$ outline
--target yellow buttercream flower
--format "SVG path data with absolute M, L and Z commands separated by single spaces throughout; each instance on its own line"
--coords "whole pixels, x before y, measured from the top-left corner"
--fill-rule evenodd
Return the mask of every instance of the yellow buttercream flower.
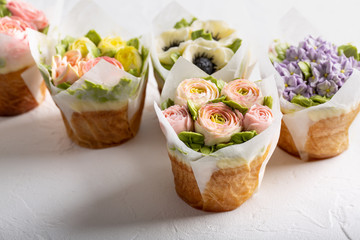
M 98 50 L 94 43 L 89 39 L 85 37 L 82 37 L 77 40 L 70 45 L 69 50 L 78 50 L 80 51 L 83 58 L 88 57 L 86 56 L 90 53 L 93 57 L 98 57 Z
M 136 70 L 137 77 L 140 73 L 141 68 L 142 64 L 142 60 L 140 55 L 138 51 L 135 47 L 131 46 L 124 46 L 119 49 L 115 55 L 115 59 L 117 59 L 123 66 L 126 72 L 127 71 L 132 70 L 130 69 Z
M 102 56 L 106 56 L 113 57 L 119 49 L 125 45 L 125 42 L 119 37 L 107 37 L 103 39 L 102 40 L 99 44 L 98 47 L 100 49 L 101 53 Z

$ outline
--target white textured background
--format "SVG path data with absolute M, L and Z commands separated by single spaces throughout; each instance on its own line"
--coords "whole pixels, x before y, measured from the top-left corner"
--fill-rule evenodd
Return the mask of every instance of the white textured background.
M 137 136 L 121 146 L 102 150 L 89 150 L 74 145 L 67 137 L 60 114 L 49 96 L 39 108 L 18 117 L 0 118 L 0 239 L 192 239 L 360 239 L 360 136 L 360 118 L 356 119 L 351 129 L 349 149 L 340 156 L 325 161 L 303 162 L 277 149 L 269 162 L 262 185 L 258 193 L 236 210 L 225 213 L 207 213 L 193 209 L 183 202 L 176 194 L 164 140 L 151 103 L 159 98 L 151 71 L 141 128 Z M 233 24 L 246 10 L 244 6 L 249 6 L 255 17 L 263 20 L 269 30 L 287 10 L 294 6 L 330 40 L 340 43 L 353 42 L 360 46 L 359 12 L 360 8 L 358 1 L 280 1 L 257 1 L 253 2 L 229 1 L 207 1 L 181 0 L 182 4 L 200 18 L 224 19 Z M 100 4 L 122 24 L 139 34 L 150 31 L 150 23 L 159 10 L 167 4 L 167 0 L 138 1 L 97 0 Z M 72 6 L 73 2 L 67 1 L 66 10 Z

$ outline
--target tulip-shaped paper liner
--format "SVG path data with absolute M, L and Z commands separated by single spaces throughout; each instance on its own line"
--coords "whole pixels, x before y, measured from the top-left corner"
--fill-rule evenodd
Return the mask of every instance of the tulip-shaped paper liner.
M 195 151 L 185 145 L 180 139 L 164 116 L 162 112 L 155 102 L 154 105 L 160 124 L 167 141 L 167 147 L 173 170 L 176 190 L 179 196 L 190 205 L 196 208 L 208 211 L 228 211 L 236 208 L 249 198 L 259 186 L 263 177 L 266 165 L 276 146 L 279 136 L 282 115 L 280 109 L 274 77 L 272 77 L 255 82 L 265 96 L 270 96 L 274 99 L 272 109 L 274 117 L 273 123 L 266 130 L 245 143 L 228 146 L 207 155 Z M 184 79 L 196 77 L 207 77 L 210 76 L 197 67 L 183 58 L 179 58 L 170 72 L 161 95 L 161 102 L 174 98 L 177 87 Z M 233 79 L 220 78 L 228 82 Z
M 164 48 L 159 46 L 158 39 L 161 34 L 171 29 L 174 29 L 174 25 L 182 19 L 184 19 L 190 22 L 195 17 L 176 2 L 172 2 L 161 11 L 153 21 L 152 34 L 151 55 L 155 77 L 157 81 L 160 93 L 169 74 L 169 70 L 162 65 L 159 59 L 159 50 Z M 225 77 L 228 79 L 232 79 L 236 76 L 240 76 L 242 78 L 248 78 L 250 75 L 255 64 L 252 57 L 249 49 L 247 40 L 241 35 L 241 31 L 236 30 L 234 39 L 240 39 L 240 46 L 235 53 L 231 53 L 232 56 L 226 65 L 212 74 L 215 77 Z M 199 45 L 204 45 L 206 49 L 213 49 L 208 51 L 214 51 L 214 59 L 218 56 L 223 56 L 222 49 L 231 48 L 233 42 L 224 43 L 223 46 L 217 43 L 221 41 L 207 41 L 200 37 L 194 41 L 199 41 Z M 178 42 L 182 46 L 187 49 L 191 47 L 186 47 L 191 40 L 191 38 L 181 44 L 182 40 Z M 174 51 L 174 54 L 179 57 L 178 53 L 173 48 L 166 51 Z M 170 37 L 176 36 L 177 35 L 171 32 Z M 186 38 L 187 40 L 191 34 L 190 32 L 185 34 L 190 34 Z M 170 61 L 176 61 L 172 56 Z M 224 30 L 223 32 L 230 31 L 230 27 L 228 30 Z M 175 40 L 169 44 L 174 44 Z M 189 50 L 180 50 L 185 52 Z M 192 46 L 196 49 L 195 45 Z
M 56 13 L 55 8 L 58 8 L 60 1 L 51 2 L 47 1 L 35 2 L 29 0 L 30 6 L 27 2 L 8 1 L 8 3 L 0 3 L 2 11 L 1 18 L 2 33 L 0 33 L 0 116 L 8 116 L 20 114 L 28 111 L 39 105 L 45 98 L 46 87 L 31 55 L 28 43 L 28 37 L 25 31 L 25 27 L 32 27 L 40 31 L 46 31 L 50 25 L 56 21 Z M 15 32 L 6 34 L 8 31 L 12 32 L 13 28 L 17 29 Z M 43 29 L 38 29 L 43 26 L 47 26 Z M 38 23 L 39 27 L 34 24 L 34 22 Z M 11 20 L 14 16 L 16 20 Z
M 299 156 L 302 160 L 321 159 L 332 157 L 338 155 L 347 149 L 349 143 L 348 130 L 360 109 L 360 72 L 355 68 L 352 74 L 330 100 L 317 106 L 312 106 L 307 108 L 287 101 L 283 96 L 283 92 L 285 88 L 285 84 L 284 80 L 271 64 L 267 54 L 260 61 L 262 78 L 274 74 L 275 70 L 275 78 L 279 93 L 281 109 L 284 115 L 279 142 L 279 146 L 291 154 Z M 284 16 L 281 21 L 280 27 L 282 34 L 282 38 L 275 38 L 293 45 L 307 37 L 310 31 L 315 37 L 319 35 L 315 29 L 293 8 L 289 13 Z M 267 50 L 270 43 L 267 41 Z
M 80 145 L 91 148 L 99 148 L 117 145 L 135 136 L 139 127 L 145 96 L 148 71 L 148 54 L 146 40 L 139 38 L 142 58 L 142 67 L 138 78 L 104 60 L 101 60 L 78 80 L 65 90 L 61 89 L 55 85 L 51 76 L 46 66 L 51 66 L 52 57 L 56 55 L 56 46 L 67 34 L 76 37 L 85 35 L 92 27 L 103 36 L 113 35 L 122 37 L 127 36 L 126 32 L 119 32 L 119 28 L 107 14 L 101 11 L 95 3 L 85 0 L 78 3 L 65 19 L 66 19 L 59 27 L 61 34 L 55 31 L 49 32 L 48 36 L 29 30 L 31 52 L 56 104 L 60 108 L 69 137 Z

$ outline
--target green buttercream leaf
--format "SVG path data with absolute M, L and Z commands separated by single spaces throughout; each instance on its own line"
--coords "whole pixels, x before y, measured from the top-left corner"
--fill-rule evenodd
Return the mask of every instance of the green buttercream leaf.
M 273 100 L 272 96 L 265 96 L 263 100 L 263 105 L 266 106 L 268 106 L 271 110 L 273 105 Z
M 185 143 L 190 145 L 191 144 L 198 144 L 203 145 L 204 143 L 204 136 L 202 134 L 194 132 L 187 131 L 183 131 L 178 134 L 179 139 Z
M 238 38 L 236 39 L 235 39 L 233 43 L 227 46 L 226 47 L 230 48 L 234 53 L 240 48 L 242 41 L 242 40 Z
M 1 3 L 0 8 L 0 15 L 1 19 L 3 17 L 9 16 L 8 17 L 12 16 L 11 12 L 9 10 L 6 6 L 6 0 L 5 3 Z
M 194 40 L 198 38 L 202 38 L 206 40 L 212 40 L 212 36 L 211 33 L 208 33 L 204 32 L 204 29 L 200 29 L 200 30 L 193 31 L 191 34 L 191 39 Z
M 135 47 L 138 51 L 139 49 L 140 43 L 138 38 L 133 38 L 129 40 L 126 42 L 126 45 Z
M 309 107 L 313 106 L 313 102 L 312 100 L 301 95 L 297 95 L 292 98 L 291 103 L 297 104 L 304 107 Z
M 203 144 L 193 143 L 188 145 L 190 146 L 189 147 L 195 151 L 199 151 L 201 149 L 202 145 Z
M 100 49 L 101 55 L 99 56 L 107 56 L 113 58 L 114 58 L 115 55 L 117 51 L 116 49 L 108 49 L 107 51 L 101 52 L 101 51 Z
M 247 131 L 236 133 L 231 136 L 231 141 L 235 143 L 236 144 L 240 144 L 245 142 L 251 139 L 257 135 L 256 131 L 254 130 L 250 131 Z
M 63 57 L 66 51 L 65 46 L 61 44 L 60 44 L 55 47 L 56 53 L 56 54 L 61 56 Z
M 64 47 L 66 52 L 67 50 L 68 52 L 69 45 L 73 43 L 75 40 L 76 39 L 70 36 L 66 36 L 65 38 L 61 40 L 61 43 Z
M 202 79 L 208 80 L 214 83 L 217 87 L 219 91 L 220 93 L 222 89 L 226 84 L 226 82 L 220 79 L 217 79 L 212 76 L 209 76 Z
M 130 91 L 133 90 L 131 85 L 132 79 L 122 78 L 119 83 L 114 86 L 110 89 L 102 85 L 93 83 L 89 81 L 85 80 L 83 85 L 80 88 L 72 90 L 73 89 L 67 89 L 67 92 L 71 95 L 73 95 L 79 99 L 83 100 L 87 100 L 87 99 L 95 101 L 101 103 L 118 100 L 119 96 L 128 95 L 130 96 L 134 93 Z
M 342 56 L 340 55 L 344 54 L 346 57 L 350 58 L 348 57 L 353 57 L 357 60 L 359 60 L 359 56 L 358 51 L 356 47 L 350 44 L 346 44 L 348 45 L 342 45 L 338 47 L 338 55 Z
M 289 47 L 290 46 L 286 43 L 282 43 L 280 42 L 275 45 L 275 50 L 277 54 L 277 58 L 281 61 L 283 61 L 286 57 L 286 52 Z
M 197 110 L 194 104 L 191 100 L 187 100 L 187 105 L 190 113 L 194 121 L 197 119 L 198 113 L 198 108 Z
M 100 35 L 94 30 L 89 30 L 87 34 L 84 36 L 86 37 L 92 41 L 95 45 L 95 46 L 99 46 L 98 45 L 101 41 L 102 40 Z
M 230 143 L 225 143 L 217 144 L 216 146 L 216 150 L 218 150 L 225 147 L 230 146 L 234 144 L 234 142 L 228 142 Z
M 144 69 L 143 69 L 145 65 L 146 60 L 149 55 L 149 49 L 145 48 L 147 47 L 142 46 L 141 49 L 141 54 L 142 64 L 140 72 L 140 74 L 142 73 Z
M 181 55 L 181 54 L 177 52 L 174 52 L 170 54 L 170 56 L 171 60 L 175 63 Z
M 243 106 L 231 100 L 229 101 L 226 100 L 222 102 L 232 108 L 239 110 L 244 116 L 248 110 L 248 108 L 247 107 L 243 107 Z
M 174 64 L 165 64 L 161 63 L 161 64 L 165 69 L 170 70 L 171 70 L 171 69 Z
M 43 78 L 46 85 L 47 85 L 48 89 L 51 89 L 50 84 L 51 68 L 52 67 L 44 64 L 39 64 L 38 67 Z
M 59 88 L 63 90 L 69 89 L 68 88 L 72 85 L 66 82 L 63 83 L 62 83 L 58 85 L 57 84 L 57 88 Z
M 47 35 L 49 29 L 49 25 L 48 25 L 39 32 L 41 32 L 46 35 Z
M 191 18 L 193 19 L 189 22 L 187 22 L 183 17 L 180 21 L 176 22 L 176 24 L 174 26 L 175 29 L 179 29 L 185 27 L 191 26 L 192 23 L 196 20 L 198 19 L 196 18 Z
M 202 148 L 201 146 L 200 152 L 205 155 L 208 155 L 214 152 L 215 151 L 215 147 L 213 146 L 203 146 Z
M 222 96 L 218 98 L 210 101 L 210 102 L 215 103 L 222 102 L 226 100 L 226 96 Z
M 319 95 L 315 95 L 309 98 L 315 103 L 321 104 L 325 103 L 331 99 L 332 98 L 328 98 L 324 96 L 324 97 Z
M 140 72 L 139 74 L 138 71 L 138 70 L 134 68 L 130 69 L 129 69 L 128 73 L 129 73 L 136 77 L 139 77 Z
M 298 66 L 299 66 L 304 76 L 305 80 L 305 81 L 309 79 L 308 78 L 312 76 L 312 73 L 310 63 L 304 61 L 300 61 L 299 63 L 298 61 Z
M 171 99 L 169 98 L 161 104 L 161 109 L 164 110 L 174 105 L 174 101 Z

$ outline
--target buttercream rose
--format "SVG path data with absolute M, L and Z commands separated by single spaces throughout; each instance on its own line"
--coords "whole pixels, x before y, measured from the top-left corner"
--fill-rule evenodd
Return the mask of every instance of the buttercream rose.
M 198 117 L 195 123 L 195 130 L 200 133 L 204 135 L 205 145 L 211 146 L 220 143 L 226 143 L 230 141 L 232 135 L 241 131 L 242 125 L 242 121 L 243 115 L 237 110 L 233 111 L 230 107 L 221 102 L 217 103 L 209 103 L 200 108 L 198 112 Z
M 270 126 L 273 120 L 273 114 L 270 108 L 259 104 L 254 104 L 245 115 L 243 123 L 244 125 L 245 130 L 250 131 L 250 130 L 254 130 L 259 134 Z
M 259 89 L 256 85 L 256 84 L 248 80 L 242 79 L 237 79 L 232 81 L 225 85 L 221 92 L 222 95 L 226 96 L 227 100 L 231 100 L 241 105 L 241 106 L 249 108 L 256 103 L 261 103 L 263 99 L 262 95 Z
M 117 60 L 116 59 L 105 56 L 101 57 L 99 57 L 92 59 L 89 60 L 85 62 L 86 61 L 80 61 L 79 66 L 80 70 L 79 68 L 80 77 L 81 76 L 87 72 L 98 63 L 102 59 L 112 64 L 120 69 L 124 69 L 121 63 Z
M 219 97 L 219 93 L 218 89 L 216 85 L 210 81 L 205 80 L 200 78 L 190 78 L 192 79 L 187 79 L 181 82 L 177 88 L 175 97 L 174 101 L 176 105 L 187 106 L 187 100 L 191 100 L 196 108 L 199 109 L 203 105 L 209 101 L 213 100 Z
M 75 81 L 79 79 L 78 67 L 77 65 L 73 65 L 67 60 L 67 56 L 62 57 L 58 55 L 57 55 L 52 58 L 52 75 L 53 81 L 56 86 L 62 83 L 74 83 Z
M 194 127 L 193 122 L 191 116 L 187 110 L 184 106 L 174 105 L 162 111 L 162 112 L 165 117 L 177 134 L 178 134 L 183 131 L 192 131 Z
M 7 3 L 6 7 L 8 8 L 12 15 L 18 17 L 32 25 L 34 29 L 41 30 L 48 26 L 48 21 L 45 15 L 42 11 L 36 9 L 28 3 L 24 2 L 14 1 L 12 1 Z
M 21 40 L 25 40 L 27 36 L 25 32 L 26 28 L 33 28 L 31 25 L 21 19 L 17 17 L 4 17 L 0 19 L 0 33 L 15 37 L 17 39 Z

